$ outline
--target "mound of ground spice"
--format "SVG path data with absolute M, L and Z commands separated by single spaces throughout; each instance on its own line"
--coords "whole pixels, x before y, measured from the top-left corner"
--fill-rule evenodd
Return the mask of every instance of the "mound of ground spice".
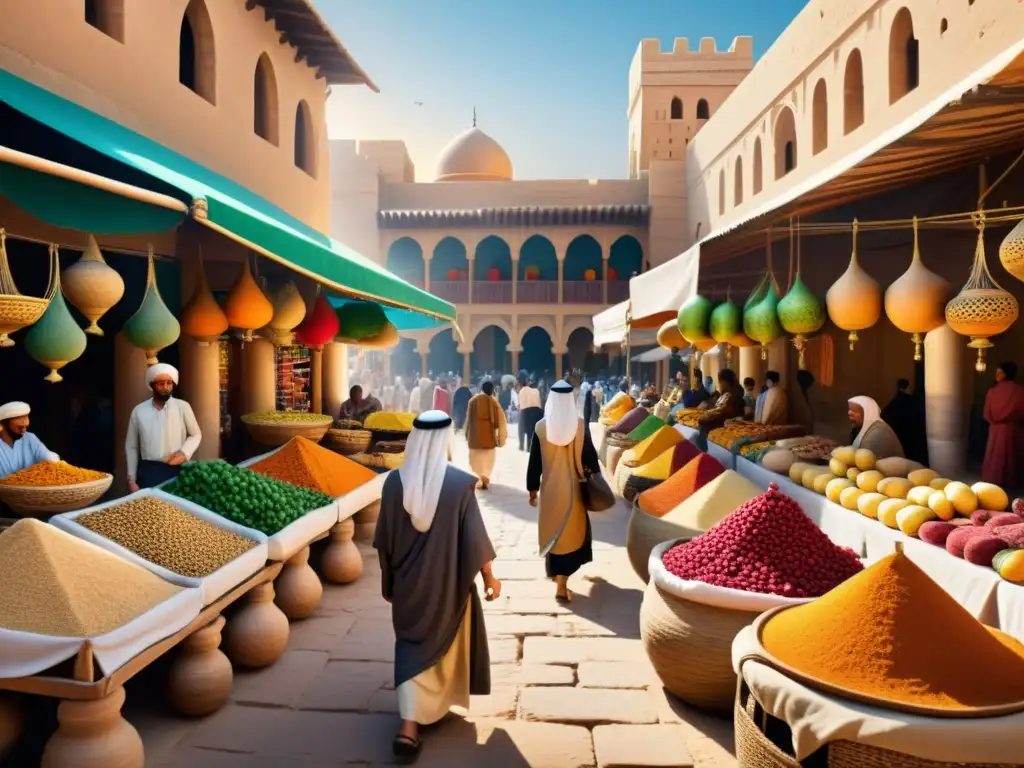
M 709 455 L 698 451 L 697 456 L 659 485 L 640 494 L 637 503 L 644 512 L 656 517 L 662 517 L 677 507 L 689 498 L 697 491 L 725 471 L 721 463 Z M 692 445 L 685 441 L 676 446 L 672 454 L 682 445 Z
M 673 451 L 671 469 L 673 475 L 698 456 L 704 455 L 696 445 L 690 441 L 685 439 L 676 444 Z
M 323 493 L 334 498 L 343 496 L 377 476 L 374 472 L 358 463 L 320 446 L 304 437 L 299 436 L 291 439 L 284 447 L 249 467 L 254 472 L 304 488 Z
M 811 678 L 890 701 L 947 710 L 1010 704 L 1024 699 L 1024 654 L 1019 643 L 1004 641 L 970 614 L 901 552 L 888 556 L 815 601 L 779 612 L 764 624 L 760 638 L 765 649 L 777 659 Z
M 42 461 L 13 473 L 0 480 L 0 485 L 26 487 L 45 487 L 74 485 L 101 480 L 108 476 L 103 473 L 89 469 L 79 468 L 62 461 L 56 462 Z
M 607 431 L 627 435 L 642 423 L 649 415 L 648 409 L 641 407 L 636 407 L 629 412 L 613 425 Z
M 683 439 L 679 432 L 668 426 L 662 426 L 641 442 L 629 449 L 623 452 L 620 461 L 629 466 L 640 466 L 654 460 L 663 453 L 671 448 Z
M 627 435 L 627 439 L 633 441 L 642 441 L 646 439 L 663 427 L 667 426 L 665 421 L 653 415 L 648 415 L 644 420 Z
M 682 527 L 701 532 L 707 531 L 743 504 L 761 494 L 761 488 L 732 470 L 726 470 L 701 487 L 688 498 L 662 516 L 662 519 Z
M 21 519 L 0 536 L 0 628 L 61 637 L 93 637 L 105 634 L 128 623 L 179 592 L 180 588 L 167 582 L 143 568 L 54 527 L 34 519 Z

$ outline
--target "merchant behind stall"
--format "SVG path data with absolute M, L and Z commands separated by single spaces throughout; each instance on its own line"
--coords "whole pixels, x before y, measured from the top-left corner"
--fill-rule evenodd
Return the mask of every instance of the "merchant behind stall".
M 167 364 L 157 364 L 147 368 L 146 381 L 153 392 L 153 397 L 136 406 L 130 417 L 125 444 L 129 492 L 134 492 L 142 488 L 150 488 L 177 477 L 182 464 L 189 460 L 199 447 L 202 436 L 192 408 L 186 401 L 171 397 L 179 378 L 177 369 Z
M 30 407 L 27 403 L 15 401 L 0 406 L 0 479 L 40 462 L 56 462 L 60 460 L 58 455 L 48 450 L 38 437 L 28 431 Z
M 382 403 L 376 398 L 370 395 L 364 398 L 362 386 L 354 385 L 350 390 L 350 398 L 341 404 L 339 418 L 343 420 L 358 421 L 361 425 L 369 415 L 382 411 Z

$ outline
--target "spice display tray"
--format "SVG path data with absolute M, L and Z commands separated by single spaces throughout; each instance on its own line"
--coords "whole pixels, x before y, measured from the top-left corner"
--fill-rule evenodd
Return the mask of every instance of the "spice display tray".
M 52 518 L 51 523 L 65 531 L 101 547 L 143 567 L 171 582 L 186 587 L 201 588 L 203 596 L 203 606 L 208 605 L 261 569 L 268 559 L 267 537 L 261 532 L 239 525 L 196 504 L 157 489 L 144 489 L 119 499 Z M 76 521 L 79 516 L 118 505 L 143 497 L 153 497 L 172 505 L 211 524 L 255 541 L 254 547 L 207 576 L 199 578 L 181 575 L 145 559 L 125 547 L 90 530 Z
M 339 522 L 351 518 L 358 512 L 370 504 L 381 499 L 384 484 L 388 476 L 394 469 L 379 473 L 366 483 L 353 490 L 338 499 L 339 507 Z

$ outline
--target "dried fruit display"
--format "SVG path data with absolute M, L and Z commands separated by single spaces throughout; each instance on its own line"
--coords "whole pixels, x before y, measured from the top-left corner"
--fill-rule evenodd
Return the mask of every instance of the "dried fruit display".
M 742 440 L 743 444 L 801 436 L 805 429 L 799 425 L 768 425 L 745 421 L 732 421 L 723 426 L 710 432 L 707 439 L 731 451 Z
M 807 440 L 796 446 L 789 448 L 796 459 L 803 461 L 820 461 L 829 457 L 838 444 L 834 441 L 824 437 L 813 435 Z

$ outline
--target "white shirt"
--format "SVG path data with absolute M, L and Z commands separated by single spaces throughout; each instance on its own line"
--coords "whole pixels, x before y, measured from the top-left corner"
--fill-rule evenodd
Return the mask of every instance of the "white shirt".
M 127 463 L 127 475 L 130 482 L 136 479 L 139 460 L 163 462 L 172 454 L 179 451 L 189 460 L 198 448 L 202 436 L 191 406 L 185 401 L 170 397 L 162 408 L 157 408 L 151 398 L 135 407 L 130 418 L 125 444 Z
M 40 440 L 32 433 L 26 432 L 22 437 L 14 442 L 13 446 L 9 446 L 6 441 L 0 439 L 0 479 L 16 472 L 43 461 L 56 462 L 60 460 L 58 455 L 48 450 Z
M 518 394 L 519 409 L 522 411 L 528 408 L 542 408 L 540 392 L 536 389 L 529 386 L 522 387 Z

